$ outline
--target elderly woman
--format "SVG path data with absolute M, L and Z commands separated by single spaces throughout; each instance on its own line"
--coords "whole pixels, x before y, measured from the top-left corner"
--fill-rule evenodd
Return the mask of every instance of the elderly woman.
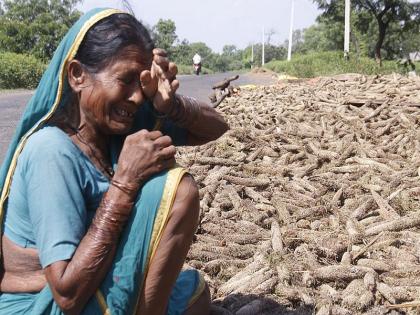
M 10 147 L 0 174 L 2 231 L 2 275 L 0 285 L 0 314 L 205 314 L 209 313 L 209 291 L 203 280 L 196 270 L 181 270 L 197 225 L 199 209 L 198 189 L 192 177 L 174 163 L 175 145 L 198 145 L 219 138 L 229 127 L 214 109 L 193 99 L 175 94 L 179 84 L 176 78 L 177 69 L 162 50 L 155 49 L 146 29 L 131 15 L 112 9 L 97 9 L 86 14 L 72 27 L 59 46 L 33 97 L 29 103 Z

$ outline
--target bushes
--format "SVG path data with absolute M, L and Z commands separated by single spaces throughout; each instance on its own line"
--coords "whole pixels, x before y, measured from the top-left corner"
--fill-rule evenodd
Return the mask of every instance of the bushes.
M 6 89 L 23 88 L 32 89 L 36 87 L 45 69 L 46 65 L 33 56 L 6 52 L 0 53 L 0 89 Z
M 346 73 L 377 74 L 388 74 L 394 72 L 402 72 L 395 61 L 383 61 L 382 67 L 378 67 L 375 61 L 371 58 L 363 57 L 358 60 L 354 57 L 347 61 L 344 60 L 342 52 L 331 51 L 333 52 L 319 52 L 302 55 L 294 55 L 290 62 L 284 60 L 280 61 L 272 61 L 266 64 L 265 67 L 279 73 L 285 73 L 289 75 L 304 78 L 332 75 Z

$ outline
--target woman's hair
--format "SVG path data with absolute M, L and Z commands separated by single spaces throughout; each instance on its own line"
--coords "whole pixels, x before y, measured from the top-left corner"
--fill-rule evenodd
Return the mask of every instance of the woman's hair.
M 154 44 L 146 28 L 135 18 L 128 14 L 121 13 L 108 16 L 97 23 L 87 32 L 76 54 L 75 59 L 79 60 L 82 64 L 91 74 L 95 74 L 102 70 L 114 60 L 125 47 L 133 45 L 137 46 L 141 52 L 144 52 L 146 59 L 148 54 L 152 55 Z M 73 117 L 77 117 L 78 106 L 63 106 L 66 105 L 78 103 L 77 97 L 70 87 L 63 93 L 63 99 L 62 106 L 59 107 L 50 120 L 50 124 L 65 126 L 71 126 Z
M 90 73 L 97 73 L 109 64 L 119 53 L 122 49 L 128 46 L 135 45 L 143 52 L 147 54 L 151 53 L 154 47 L 154 44 L 146 28 L 132 15 L 122 13 L 120 14 L 113 14 L 101 20 L 90 29 L 85 36 L 79 48 L 75 58 L 81 62 L 87 69 Z

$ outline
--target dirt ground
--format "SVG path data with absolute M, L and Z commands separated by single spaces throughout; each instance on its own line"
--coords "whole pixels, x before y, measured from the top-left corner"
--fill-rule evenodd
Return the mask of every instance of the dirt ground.
M 178 161 L 189 169 L 200 185 L 202 215 L 197 235 L 188 256 L 188 264 L 202 271 L 211 288 L 213 299 L 213 314 L 339 314 L 420 314 L 420 79 L 394 75 L 379 77 L 348 74 L 335 77 L 282 81 L 270 86 L 243 88 L 219 105 L 219 109 L 230 123 L 231 130 L 218 141 L 200 147 L 180 149 Z

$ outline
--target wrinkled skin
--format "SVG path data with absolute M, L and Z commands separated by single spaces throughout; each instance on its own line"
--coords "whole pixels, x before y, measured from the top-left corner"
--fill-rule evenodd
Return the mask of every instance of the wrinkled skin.
M 176 65 L 170 62 L 163 50 L 156 49 L 151 53 L 143 52 L 135 47 L 127 47 L 109 64 L 97 74 L 91 74 L 76 60 L 70 61 L 67 68 L 68 81 L 74 93 L 77 97 L 76 108 L 63 124 L 57 118 L 57 125 L 68 133 L 73 141 L 106 176 L 105 171 L 110 164 L 108 142 L 110 134 L 126 134 L 131 128 L 133 121 L 132 115 L 146 99 L 151 99 L 157 112 L 168 113 L 173 105 L 173 99 L 179 83 L 176 79 L 177 70 Z M 111 265 L 116 249 L 119 231 L 110 229 L 110 233 L 114 233 L 115 241 L 104 240 L 94 232 L 91 226 L 70 261 L 58 261 L 41 270 L 36 249 L 22 249 L 3 235 L 3 256 L 4 272 L 0 284 L 1 292 L 38 292 L 48 283 L 53 293 L 55 301 L 66 314 L 78 314 L 99 286 Z M 165 313 L 170 292 L 186 256 L 196 228 L 199 212 L 198 188 L 191 176 L 184 176 L 180 183 L 167 225 L 150 267 L 138 310 L 138 314 L 159 315 Z M 152 175 L 173 166 L 175 162 L 175 148 L 170 137 L 162 135 L 160 131 L 143 130 L 127 136 L 119 158 L 117 170 L 113 178 L 124 184 L 137 188 Z M 204 105 L 199 119 L 188 127 L 188 145 L 202 144 L 220 137 L 228 128 L 222 117 L 212 108 Z M 105 197 L 121 204 L 132 204 L 137 194 L 136 188 L 133 193 L 124 192 L 111 185 Z M 188 309 L 187 314 L 207 314 L 209 310 L 209 293 L 207 288 L 201 297 Z M 103 209 L 100 205 L 95 216 L 99 218 L 110 209 Z

